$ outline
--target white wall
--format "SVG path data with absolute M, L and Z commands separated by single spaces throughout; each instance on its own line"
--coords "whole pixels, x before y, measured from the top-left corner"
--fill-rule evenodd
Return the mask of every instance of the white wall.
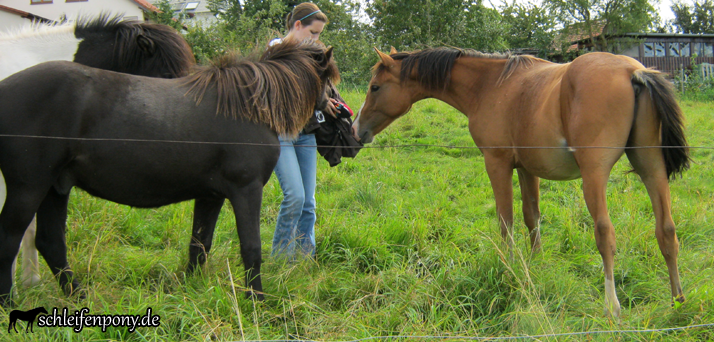
M 52 3 L 44 4 L 31 4 L 31 0 L 0 0 L 0 4 L 9 7 L 31 13 L 52 20 L 58 20 L 64 14 L 69 20 L 74 19 L 79 15 L 96 15 L 103 11 L 115 14 L 123 13 L 128 17 L 135 17 L 139 19 L 143 19 L 143 13 L 140 5 L 132 0 L 93 0 L 74 2 L 66 2 L 66 0 L 52 0 Z M 3 19 L 0 22 L 0 29 L 7 28 L 8 24 L 13 24 Z M 1 10 L 0 13 L 9 14 Z
M 14 27 L 21 27 L 23 24 L 31 22 L 27 19 L 23 18 L 18 15 L 0 10 L 0 33 L 7 31 Z M 0 4 L 4 4 L 5 2 L 0 3 Z

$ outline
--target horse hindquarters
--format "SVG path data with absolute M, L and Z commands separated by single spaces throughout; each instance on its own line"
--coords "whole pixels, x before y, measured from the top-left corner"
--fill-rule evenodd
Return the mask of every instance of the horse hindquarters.
M 640 148 L 628 149 L 626 153 L 634 169 L 645 185 L 652 204 L 655 221 L 655 232 L 658 243 L 667 265 L 669 274 L 672 298 L 680 302 L 685 301 L 680 282 L 677 263 L 679 248 L 675 225 L 671 216 L 671 202 L 668 175 L 683 171 L 688 167 L 689 158 L 687 154 L 686 143 L 683 132 L 681 111 L 674 100 L 672 90 L 668 89 L 666 81 L 659 74 L 646 70 L 638 70 L 633 77 L 635 87 L 644 86 L 638 97 L 638 109 L 628 145 L 632 147 L 653 146 L 672 146 L 672 148 Z
M 614 257 L 616 250 L 616 243 L 614 227 L 610 218 L 607 206 L 607 183 L 612 168 L 622 155 L 631 129 L 634 115 L 634 92 L 629 81 L 629 75 L 621 68 L 611 66 L 591 67 L 582 56 L 571 64 L 571 70 L 563 78 L 562 95 L 563 101 L 567 101 L 564 114 L 566 132 L 569 146 L 587 146 L 592 147 L 576 149 L 573 154 L 579 167 L 583 183 L 583 196 L 590 214 L 594 222 L 594 234 L 597 246 L 603 261 L 605 296 L 605 313 L 618 318 L 620 311 L 620 305 L 616 294 L 614 278 Z

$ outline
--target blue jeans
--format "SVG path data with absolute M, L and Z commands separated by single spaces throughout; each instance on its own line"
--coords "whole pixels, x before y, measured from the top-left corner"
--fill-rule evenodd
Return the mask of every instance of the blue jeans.
M 282 256 L 291 260 L 295 259 L 296 249 L 301 255 L 314 256 L 315 252 L 315 237 L 314 226 L 316 219 L 315 211 L 316 205 L 315 197 L 317 158 L 315 134 L 300 134 L 296 140 L 292 141 L 280 138 L 281 150 L 279 159 L 274 170 L 282 190 L 284 196 L 277 219 L 276 227 L 273 240 L 271 256 Z M 297 145 L 308 145 L 311 147 L 303 147 Z

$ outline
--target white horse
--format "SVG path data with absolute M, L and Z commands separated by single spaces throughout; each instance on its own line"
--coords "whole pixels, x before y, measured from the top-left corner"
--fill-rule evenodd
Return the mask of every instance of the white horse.
M 122 21 L 122 16 L 114 16 L 104 13 L 94 18 L 81 18 L 75 22 L 56 24 L 33 23 L 5 33 L 0 33 L 0 81 L 17 72 L 44 62 L 56 60 L 72 61 L 93 67 L 132 74 L 154 77 L 174 78 L 187 75 L 189 69 L 195 62 L 191 49 L 181 35 L 172 28 L 168 26 L 139 21 Z M 35 286 L 40 281 L 37 251 L 35 245 L 36 219 L 33 219 L 24 236 L 22 244 L 23 256 L 21 281 L 25 287 Z M 5 179 L 0 170 L 0 210 L 4 207 L 7 194 Z M 13 261 L 12 272 L 14 278 L 17 260 Z

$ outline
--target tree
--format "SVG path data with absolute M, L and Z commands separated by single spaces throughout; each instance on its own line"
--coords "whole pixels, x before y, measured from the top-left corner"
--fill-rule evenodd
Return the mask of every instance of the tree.
M 526 48 L 535 49 L 539 51 L 539 57 L 546 57 L 548 52 L 552 50 L 552 46 L 555 35 L 555 19 L 544 6 L 542 7 L 530 2 L 523 4 L 514 0 L 511 4 L 506 4 L 501 7 L 501 13 L 503 18 L 503 22 L 508 25 L 508 31 L 505 39 L 511 49 Z
M 691 6 L 679 1 L 674 3 L 671 8 L 675 15 L 673 22 L 673 24 L 679 33 L 714 33 L 714 0 L 700 0 L 702 1 L 697 1 Z
M 382 47 L 392 45 L 401 50 L 407 50 L 442 45 L 449 45 L 487 50 L 502 50 L 506 48 L 503 38 L 505 31 L 501 24 L 500 15 L 497 11 L 483 6 L 481 0 L 474 1 L 468 0 L 427 0 L 419 2 L 410 0 L 375 0 L 367 4 L 366 12 L 372 20 L 375 39 L 382 43 Z
M 171 26 L 180 31 L 184 28 L 183 20 L 186 19 L 185 13 L 175 14 L 172 6 L 168 0 L 162 0 L 154 5 L 160 10 L 157 12 L 149 12 L 147 15 L 148 19 L 152 21 L 157 23 L 166 25 Z
M 595 50 L 607 51 L 613 48 L 609 45 L 610 37 L 626 33 L 647 32 L 655 28 L 660 19 L 650 0 L 545 0 L 544 4 L 551 12 L 555 14 L 558 21 L 564 28 L 561 37 L 561 43 L 570 44 L 572 40 L 589 39 L 591 45 Z

